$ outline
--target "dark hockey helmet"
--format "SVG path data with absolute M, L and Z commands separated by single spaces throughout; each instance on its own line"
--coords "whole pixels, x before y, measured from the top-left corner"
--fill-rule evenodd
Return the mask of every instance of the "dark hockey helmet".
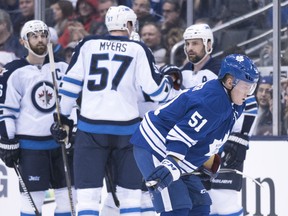
M 257 83 L 259 79 L 259 72 L 257 68 L 251 59 L 244 55 L 238 54 L 232 54 L 227 56 L 226 56 L 224 60 L 222 61 L 221 68 L 219 72 L 218 77 L 220 80 L 224 78 L 226 74 L 231 74 L 234 78 L 233 86 L 234 84 L 234 86 L 241 80 L 248 83 L 253 84 L 251 87 L 251 93 L 253 93 L 256 87 Z

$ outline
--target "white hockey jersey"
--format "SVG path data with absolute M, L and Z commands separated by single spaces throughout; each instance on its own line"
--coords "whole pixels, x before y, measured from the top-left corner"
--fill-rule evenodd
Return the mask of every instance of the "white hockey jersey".
M 126 37 L 114 36 L 87 36 L 76 48 L 67 72 L 63 79 L 59 92 L 61 99 L 61 110 L 64 115 L 69 115 L 73 102 L 81 95 L 81 110 L 77 128 L 87 132 L 105 134 L 128 135 L 133 133 L 139 124 L 138 96 L 139 86 L 153 101 L 165 101 L 171 95 L 172 81 L 171 77 L 165 77 L 160 73 L 155 65 L 155 61 L 151 52 L 143 43 L 130 40 Z
M 55 112 L 55 97 L 53 84 L 48 55 L 47 55 L 42 66 L 31 65 L 25 58 L 13 61 L 7 64 L 0 75 L 0 111 L 0 130 L 1 135 L 10 138 L 14 138 L 15 134 L 19 139 L 43 140 L 52 139 L 50 131 L 50 127 L 54 121 L 52 113 Z M 55 72 L 57 81 L 61 80 L 68 66 L 68 64 L 55 58 Z

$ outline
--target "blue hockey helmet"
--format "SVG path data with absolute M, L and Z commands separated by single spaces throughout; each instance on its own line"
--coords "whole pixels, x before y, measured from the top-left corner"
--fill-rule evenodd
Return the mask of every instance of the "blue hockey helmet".
M 244 55 L 238 54 L 233 54 L 226 56 L 222 62 L 220 71 L 219 72 L 218 77 L 219 79 L 223 79 L 227 73 L 234 77 L 234 81 L 233 84 L 234 86 L 241 80 L 248 83 L 253 84 L 253 89 L 251 89 L 251 92 L 255 90 L 257 83 L 259 79 L 259 72 L 257 68 L 251 59 Z

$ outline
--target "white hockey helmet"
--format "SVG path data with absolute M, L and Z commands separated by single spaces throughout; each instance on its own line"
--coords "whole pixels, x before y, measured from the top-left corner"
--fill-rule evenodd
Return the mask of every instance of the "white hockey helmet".
M 43 57 L 47 55 L 48 51 L 46 52 L 42 55 L 37 55 L 30 47 L 28 40 L 28 34 L 31 33 L 42 32 L 47 35 L 48 44 L 50 41 L 50 36 L 51 38 L 50 32 L 48 27 L 43 21 L 39 20 L 31 20 L 27 22 L 26 22 L 22 28 L 21 31 L 20 36 L 22 40 L 23 38 L 24 44 L 24 46 L 31 52 L 35 55 L 39 57 Z
M 42 21 L 40 20 L 32 20 L 25 23 L 21 30 L 21 34 L 20 35 L 22 39 L 27 41 L 28 39 L 28 34 L 32 32 L 32 33 L 44 31 L 47 35 L 47 37 L 50 41 L 50 34 L 48 26 Z
M 119 6 L 111 6 L 107 12 L 106 14 L 105 21 L 106 26 L 108 30 L 108 31 L 119 30 L 127 30 L 130 36 L 131 33 L 128 29 L 127 22 L 132 22 L 132 27 L 134 28 L 131 30 L 137 32 L 138 30 L 138 26 L 137 17 L 133 10 L 131 8 L 121 5 Z
M 208 24 L 195 24 L 188 27 L 183 34 L 183 36 L 184 40 L 195 39 L 199 39 L 199 38 L 203 40 L 203 45 L 204 43 L 206 53 L 209 54 L 212 52 L 213 48 L 214 39 L 212 31 Z M 209 51 L 207 45 L 209 40 L 210 42 L 211 40 L 211 48 Z

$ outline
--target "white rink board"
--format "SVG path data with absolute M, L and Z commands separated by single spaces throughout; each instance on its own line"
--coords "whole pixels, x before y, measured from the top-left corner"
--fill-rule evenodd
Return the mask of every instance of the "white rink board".
M 246 174 L 261 181 L 266 180 L 262 185 L 261 192 L 258 191 L 258 196 L 261 197 L 257 199 L 258 205 L 261 204 L 261 209 L 256 209 L 256 184 L 247 178 L 246 177 L 247 187 L 247 195 L 243 198 L 246 198 L 247 209 L 246 209 L 249 215 L 267 215 L 272 216 L 276 215 L 281 216 L 288 216 L 288 188 L 287 163 L 286 159 L 288 158 L 288 140 L 286 141 L 252 141 L 249 146 L 250 146 L 247 154 L 244 172 Z M 275 198 L 273 198 L 273 185 L 275 190 Z M 273 205 L 275 205 L 275 212 L 273 212 Z M 260 187 L 258 186 L 258 190 Z
M 247 155 L 244 172 L 247 175 L 262 181 L 264 180 L 263 187 L 260 191 L 259 187 L 248 178 L 245 178 L 246 182 L 246 195 L 243 189 L 244 198 L 244 211 L 249 213 L 246 215 L 257 215 L 284 216 L 288 215 L 288 207 L 287 203 L 288 197 L 288 186 L 287 165 L 286 158 L 288 158 L 287 151 L 288 153 L 288 141 L 250 141 L 250 148 Z M 20 207 L 18 185 L 18 179 L 13 169 L 4 167 L 6 166 L 0 160 L 0 203 L 1 215 L 18 216 Z M 43 216 L 50 216 L 53 214 L 46 212 L 43 212 Z M 276 192 L 273 195 L 273 185 Z M 260 206 L 257 210 L 256 206 Z M 272 208 L 275 204 L 275 209 Z M 267 182 L 271 185 L 269 186 Z

